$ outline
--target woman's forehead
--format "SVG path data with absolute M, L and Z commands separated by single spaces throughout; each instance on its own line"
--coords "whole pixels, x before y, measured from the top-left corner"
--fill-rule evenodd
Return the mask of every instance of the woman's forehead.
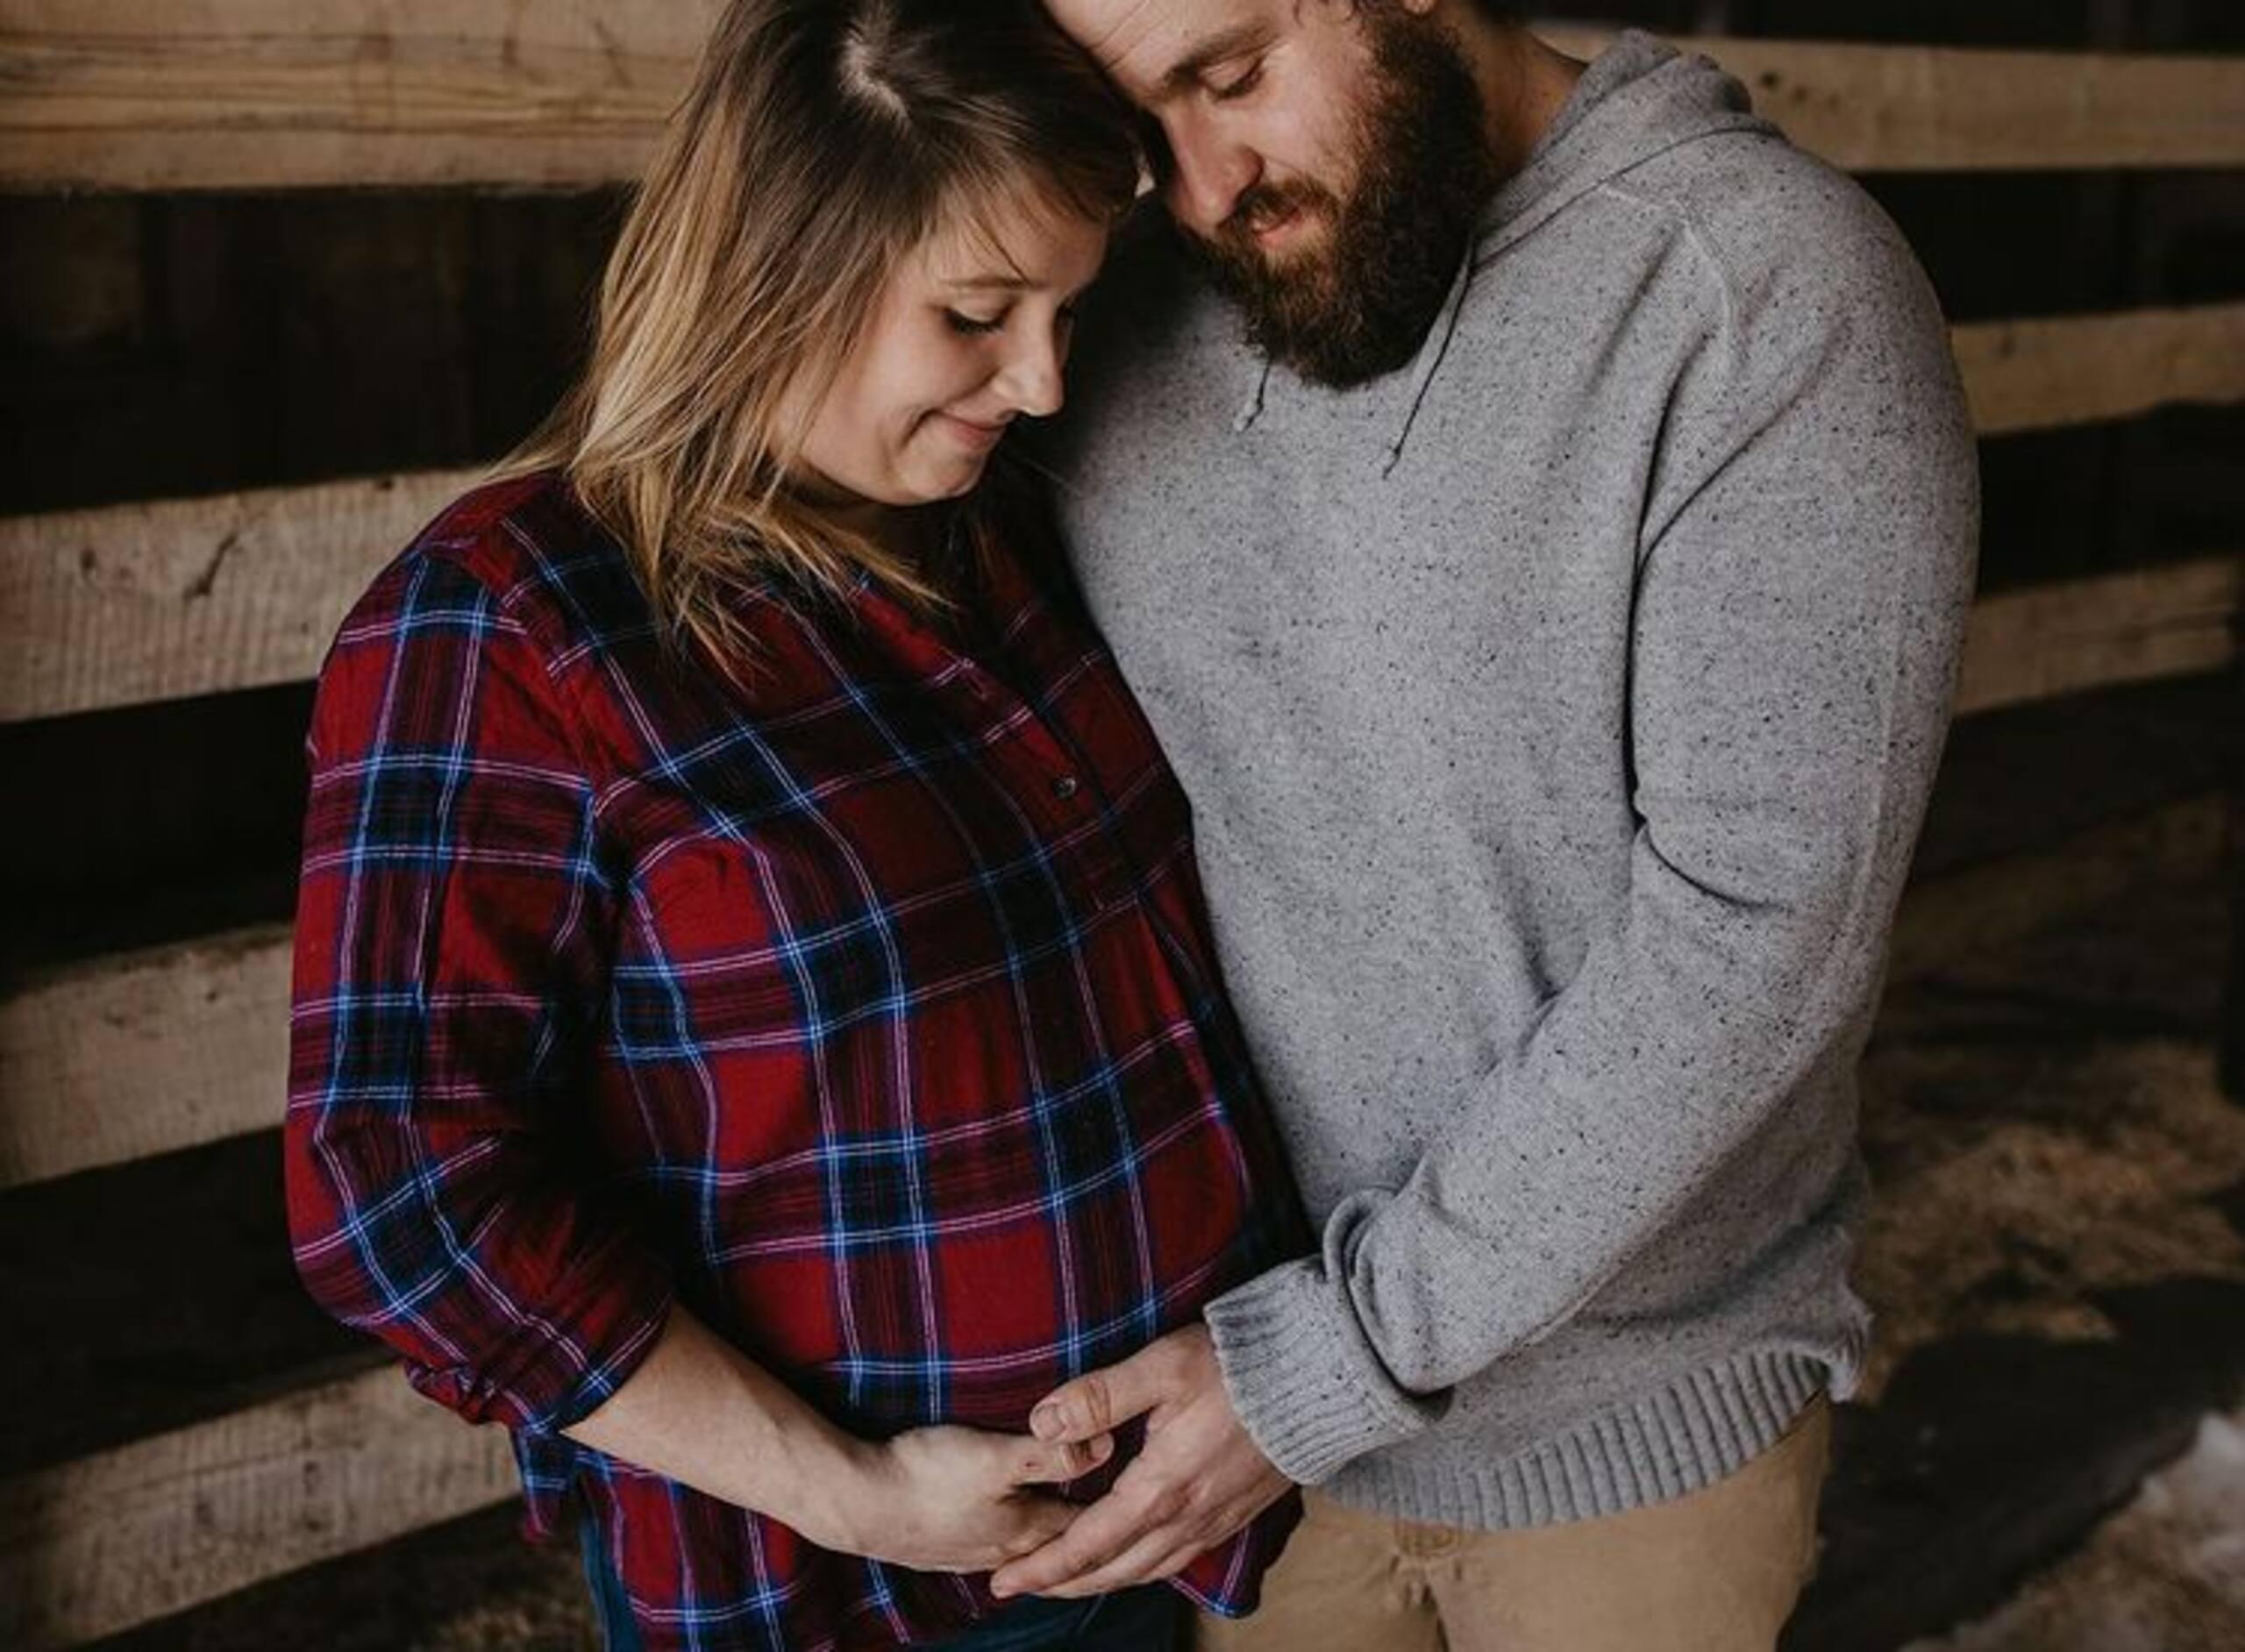
M 945 213 L 916 250 L 914 261 L 933 282 L 947 287 L 1018 289 L 1049 286 L 1073 287 L 1089 278 L 1087 262 L 1095 268 L 1105 246 L 1108 226 L 1046 190 L 1025 185 L 1021 190 L 960 206 Z

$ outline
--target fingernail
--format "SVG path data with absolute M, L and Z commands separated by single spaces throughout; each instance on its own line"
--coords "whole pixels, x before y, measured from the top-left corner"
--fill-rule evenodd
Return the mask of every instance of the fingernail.
M 1105 1461 L 1111 1454 L 1114 1448 L 1114 1442 L 1111 1435 L 1102 1435 L 1091 1443 L 1090 1450 L 1094 1462 Z
M 1030 1421 L 1032 1434 L 1040 1439 L 1050 1440 L 1064 1432 L 1064 1421 L 1059 1407 L 1047 1404 L 1037 1406 L 1032 1412 Z

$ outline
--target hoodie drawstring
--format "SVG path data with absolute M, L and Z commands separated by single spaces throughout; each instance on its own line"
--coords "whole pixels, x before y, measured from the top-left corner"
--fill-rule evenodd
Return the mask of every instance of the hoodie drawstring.
M 1477 261 L 1470 246 L 1449 293 L 1419 352 L 1400 426 L 1388 445 L 1380 473 L 1385 479 L 1395 467 L 1433 380 L 1454 336 Z
M 1418 353 L 1400 429 L 1386 448 L 1380 474 L 1385 478 L 1397 465 L 1414 423 L 1457 329 L 1477 261 L 1469 251 Z M 1242 434 L 1253 426 L 1264 410 L 1273 366 L 1267 358 L 1261 362 L 1252 388 L 1231 423 L 1232 434 Z

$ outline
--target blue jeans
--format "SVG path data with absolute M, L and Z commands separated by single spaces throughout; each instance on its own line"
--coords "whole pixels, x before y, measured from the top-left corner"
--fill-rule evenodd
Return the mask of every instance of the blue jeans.
M 1012 1603 L 959 1636 L 937 1643 L 929 1652 L 1045 1652 L 1049 1648 L 1075 1648 L 1079 1652 L 1183 1652 L 1185 1614 L 1182 1599 L 1164 1584 L 1153 1584 L 1084 1600 L 1063 1600 L 1029 1597 Z M 581 1525 L 581 1542 L 585 1571 L 606 1652 L 640 1652 L 640 1642 L 621 1580 L 610 1566 L 596 1526 L 588 1520 Z

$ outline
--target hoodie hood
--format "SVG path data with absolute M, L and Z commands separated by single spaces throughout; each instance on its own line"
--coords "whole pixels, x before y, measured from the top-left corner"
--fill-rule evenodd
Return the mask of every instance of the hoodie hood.
M 1520 171 L 1504 184 L 1484 213 L 1473 263 L 1482 265 L 1579 196 L 1677 146 L 1717 133 L 1751 130 L 1776 136 L 1777 128 L 1752 111 L 1750 96 L 1741 83 L 1704 56 L 1686 54 L 1641 31 L 1627 30 L 1588 68 Z

